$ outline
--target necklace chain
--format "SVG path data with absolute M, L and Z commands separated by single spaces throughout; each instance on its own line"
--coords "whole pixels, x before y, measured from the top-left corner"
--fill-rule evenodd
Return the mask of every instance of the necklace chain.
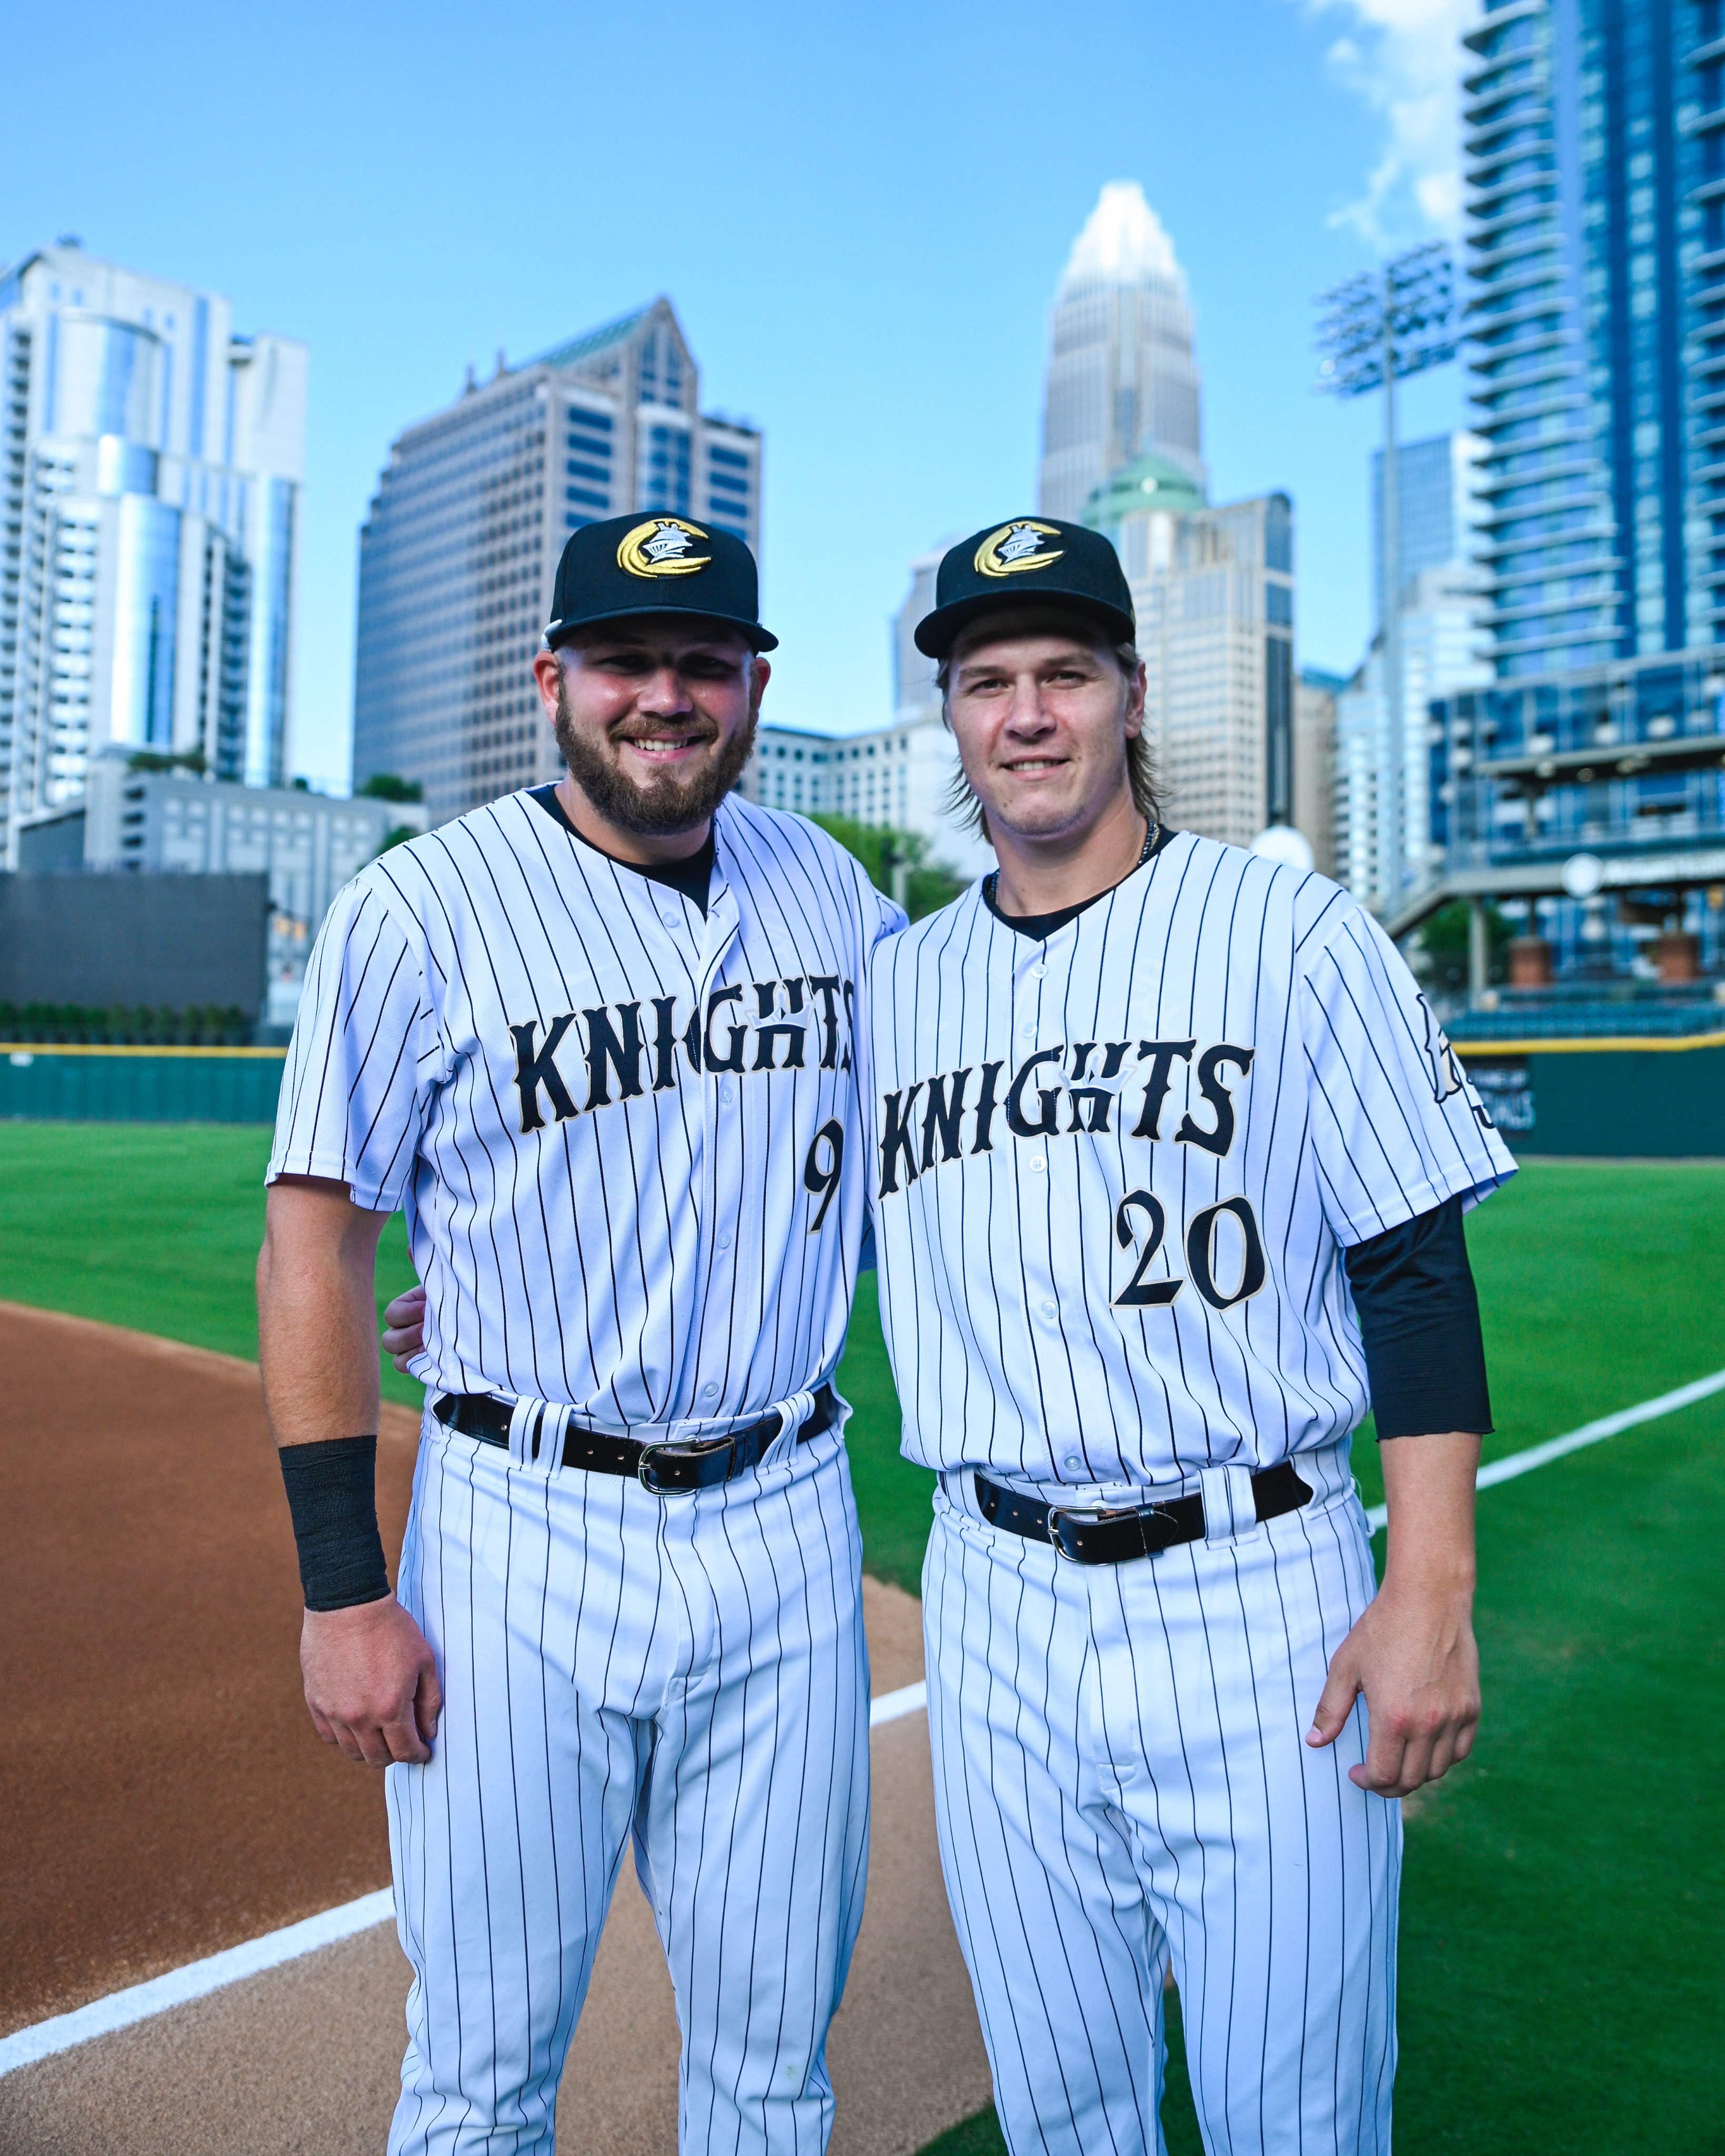
M 1132 873 L 1148 862 L 1161 835 L 1160 823 L 1154 818 L 1147 819 L 1146 836 L 1142 848 Z M 998 870 L 988 873 L 985 880 L 985 890 L 990 906 L 998 904 Z

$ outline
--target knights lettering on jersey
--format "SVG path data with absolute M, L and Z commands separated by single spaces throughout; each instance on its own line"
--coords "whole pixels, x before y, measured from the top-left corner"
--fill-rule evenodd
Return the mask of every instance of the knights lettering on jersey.
M 997 1116 L 1012 1137 L 1036 1140 L 1079 1134 L 1161 1139 L 1163 1112 L 1177 1065 L 1193 1067 L 1193 1102 L 1203 1111 L 1202 1121 L 1188 1107 L 1173 1134 L 1173 1141 L 1224 1158 L 1233 1147 L 1237 1126 L 1235 1092 L 1249 1077 L 1255 1051 L 1252 1047 L 1223 1040 L 1197 1052 L 1197 1040 L 1091 1040 L 1043 1046 L 1024 1059 L 1008 1078 L 1004 1060 L 956 1070 L 882 1095 L 878 1197 L 893 1196 L 940 1163 L 993 1152 Z
M 619 1101 L 671 1089 L 687 1074 L 725 1072 L 742 1075 L 813 1070 L 850 1071 L 855 983 L 835 974 L 810 974 L 721 986 L 700 1003 L 667 994 L 554 1015 L 542 1031 L 537 1019 L 511 1023 L 521 1128 L 524 1134 Z M 585 1096 L 578 1104 L 558 1057 L 568 1035 L 567 1066 L 585 1062 Z

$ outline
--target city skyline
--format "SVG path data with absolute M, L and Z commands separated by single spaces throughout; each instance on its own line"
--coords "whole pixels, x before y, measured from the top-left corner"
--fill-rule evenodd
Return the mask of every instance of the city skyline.
M 531 675 L 562 547 L 576 529 L 634 510 L 701 520 L 758 548 L 762 443 L 759 432 L 701 410 L 698 367 L 670 300 L 663 297 L 510 367 L 502 362 L 483 387 L 472 379 L 445 410 L 407 428 L 392 443 L 361 536 L 352 774 L 356 786 L 383 773 L 419 783 L 434 821 L 459 814 L 513 788 L 556 779 L 562 767 Z
M 273 332 L 238 333 L 228 297 L 101 258 L 69 237 L 31 253 L 0 279 L 0 867 L 15 860 L 20 820 L 56 810 L 80 790 L 88 763 L 109 745 L 194 758 L 215 775 L 257 786 L 285 783 L 291 754 L 300 492 L 304 468 L 307 350 L 302 341 Z
M 962 7 L 931 25 L 890 1 L 862 27 L 752 11 L 747 37 L 696 18 L 679 23 L 680 67 L 665 75 L 606 17 L 583 23 L 583 67 L 614 87 L 572 129 L 522 130 L 516 56 L 536 30 L 509 13 L 494 36 L 434 7 L 408 55 L 364 18 L 329 18 L 345 63 L 335 74 L 244 23 L 162 44 L 119 11 L 99 10 L 85 88 L 110 115 L 102 161 L 67 161 L 51 99 L 15 116 L 0 254 L 13 259 L 56 231 L 80 229 L 91 250 L 232 294 L 242 320 L 289 327 L 312 347 L 300 676 L 307 773 L 322 781 L 346 770 L 357 533 L 387 443 L 456 394 L 469 362 L 487 378 L 499 345 L 514 357 L 669 291 L 701 357 L 712 407 L 759 422 L 774 439 L 765 506 L 764 604 L 783 639 L 768 707 L 783 722 L 841 728 L 872 722 L 890 708 L 884 626 L 901 598 L 903 565 L 937 533 L 1032 507 L 1049 301 L 1073 240 L 1108 180 L 1139 179 L 1188 269 L 1204 367 L 1212 497 L 1284 487 L 1297 500 L 1309 557 L 1301 655 L 1343 668 L 1357 658 L 1368 615 L 1358 475 L 1370 420 L 1317 408 L 1310 395 L 1310 290 L 1369 259 L 1373 244 L 1352 221 L 1395 133 L 1328 56 L 1344 29 L 1388 82 L 1405 59 L 1346 0 L 1317 18 L 1286 0 L 1251 0 L 1227 23 L 1194 10 L 1087 4 L 1070 20 L 1056 61 Z M 748 112 L 691 188 L 649 157 L 634 94 L 649 85 L 666 141 L 701 141 L 726 105 Z M 13 45 L 19 69 L 54 80 L 49 25 L 24 21 Z M 1109 101 L 1091 94 L 1100 58 L 1153 95 Z M 1440 382 L 1409 430 L 1450 424 L 1460 390 Z M 1426 228 L 1409 167 L 1394 213 L 1417 235 Z M 1209 148 L 1223 124 L 1252 151 L 1218 165 Z M 840 110 L 807 94 L 836 70 L 848 88 Z M 948 245 L 930 220 L 934 203 L 963 205 Z M 245 176 L 231 191 L 208 185 L 213 160 Z M 841 535 L 845 575 L 829 572 L 826 533 Z M 267 78 L 273 93 L 261 105 L 242 86 Z

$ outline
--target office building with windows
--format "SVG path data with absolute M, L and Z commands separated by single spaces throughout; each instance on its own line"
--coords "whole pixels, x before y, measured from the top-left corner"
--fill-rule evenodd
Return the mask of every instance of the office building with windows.
M 1106 184 L 1071 252 L 1056 292 L 1046 379 L 1039 503 L 1043 513 L 1070 521 L 1081 521 L 1093 491 L 1138 456 L 1151 453 L 1202 488 L 1204 478 L 1200 437 L 1199 379 L 1193 348 L 1193 323 L 1185 280 L 1168 234 L 1136 182 Z
M 1651 941 L 1691 938 L 1704 970 L 1725 965 L 1716 894 L 1725 880 L 1725 25 L 1718 0 L 1490 0 L 1463 40 L 1470 354 L 1481 452 L 1480 550 L 1491 684 L 1441 700 L 1434 712 L 1432 819 L 1445 870 L 1409 913 L 1452 897 L 1495 898 L 1559 973 L 1652 973 Z
M 1398 550 L 1396 575 L 1402 680 L 1402 858 L 1405 883 L 1417 890 L 1441 870 L 1445 852 L 1432 834 L 1430 708 L 1432 700 L 1491 678 L 1483 647 L 1479 575 L 1471 559 L 1477 536 L 1479 438 L 1459 430 L 1398 446 Z M 1389 732 L 1381 628 L 1384 570 L 1383 554 L 1383 454 L 1377 450 L 1370 460 L 1370 490 L 1374 634 L 1363 662 L 1337 694 L 1332 817 L 1333 872 L 1362 901 L 1381 911 L 1388 906 L 1392 835 L 1384 808 L 1389 795 Z
M 697 370 L 670 302 L 665 299 L 512 367 L 503 364 L 484 386 L 472 381 L 448 409 L 407 429 L 393 445 L 361 535 L 353 745 L 354 781 L 387 773 L 419 782 L 434 822 L 516 788 L 557 778 L 562 767 L 530 674 L 548 611 L 557 562 L 571 531 L 624 512 L 675 516 L 732 532 L 759 555 L 762 438 L 754 427 L 700 411 Z
M 308 353 L 304 343 L 274 334 L 237 335 L 223 296 L 97 259 L 68 239 L 31 254 L 0 275 L 0 866 L 14 863 L 18 820 L 76 798 L 90 758 L 108 744 L 195 757 L 212 775 L 260 786 L 285 783 L 291 734 L 295 563 L 303 475 Z
M 1278 493 L 1223 506 L 1209 506 L 1199 484 L 1163 459 L 1147 455 L 1124 468 L 1091 496 L 1084 521 L 1108 535 L 1121 557 L 1137 614 L 1138 648 L 1147 667 L 1146 729 L 1164 816 L 1175 827 L 1247 847 L 1269 824 L 1291 822 L 1293 815 L 1293 516 L 1289 496 Z

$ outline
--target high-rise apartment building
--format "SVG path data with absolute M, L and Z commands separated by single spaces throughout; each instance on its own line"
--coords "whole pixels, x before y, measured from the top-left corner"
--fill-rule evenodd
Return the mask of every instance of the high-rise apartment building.
M 1471 557 L 1477 538 L 1479 438 L 1458 430 L 1398 446 L 1397 463 L 1399 547 L 1397 578 L 1404 710 L 1401 856 L 1405 877 L 1417 889 L 1440 870 L 1444 855 L 1433 834 L 1429 708 L 1432 700 L 1491 678 L 1484 651 L 1477 575 Z M 1388 904 L 1393 835 L 1381 810 L 1389 796 L 1389 724 L 1380 625 L 1363 663 L 1337 694 L 1333 767 L 1332 871 L 1363 902 L 1381 909 Z M 1373 593 L 1383 593 L 1382 451 L 1376 451 L 1369 466 Z
M 361 536 L 353 748 L 355 781 L 387 773 L 421 783 L 434 821 L 444 820 L 508 791 L 556 778 L 562 768 L 531 677 L 561 550 L 573 529 L 625 512 L 676 516 L 732 532 L 759 552 L 762 436 L 754 428 L 699 410 L 697 370 L 669 300 L 639 311 L 475 384 L 444 411 L 407 429 L 393 444 Z
M 109 744 L 200 757 L 211 774 L 259 786 L 285 783 L 291 726 L 293 628 L 308 360 L 304 343 L 276 335 L 237 336 L 225 297 L 99 260 L 64 239 L 0 273 L 0 866 L 14 863 L 18 819 L 65 803 L 81 792 L 89 758 Z
M 1443 880 L 1427 896 L 1492 896 L 1566 968 L 1649 968 L 1644 943 L 1657 932 L 1695 936 L 1707 965 L 1725 960 L 1719 914 L 1706 896 L 1725 876 L 1725 19 L 1718 0 L 1489 0 L 1463 40 L 1469 338 L 1480 436 L 1481 562 L 1491 684 L 1441 700 L 1434 752 L 1433 838 L 1446 849 Z M 1563 865 L 1578 852 L 1592 862 L 1563 881 Z
M 1045 515 L 1080 521 L 1095 489 L 1140 455 L 1152 453 L 1202 488 L 1204 478 L 1200 437 L 1199 379 L 1193 350 L 1193 322 L 1184 278 L 1167 234 L 1136 182 L 1107 183 L 1074 246 L 1055 294 L 1046 383 L 1039 504 Z
M 1147 455 L 1127 466 L 1092 495 L 1083 521 L 1108 535 L 1119 552 L 1135 604 L 1138 646 L 1147 670 L 1146 726 L 1164 815 L 1176 827 L 1247 847 L 1269 824 L 1291 821 L 1293 808 L 1293 518 L 1289 496 L 1278 493 L 1223 506 L 1207 506 L 1200 486 L 1163 459 Z

